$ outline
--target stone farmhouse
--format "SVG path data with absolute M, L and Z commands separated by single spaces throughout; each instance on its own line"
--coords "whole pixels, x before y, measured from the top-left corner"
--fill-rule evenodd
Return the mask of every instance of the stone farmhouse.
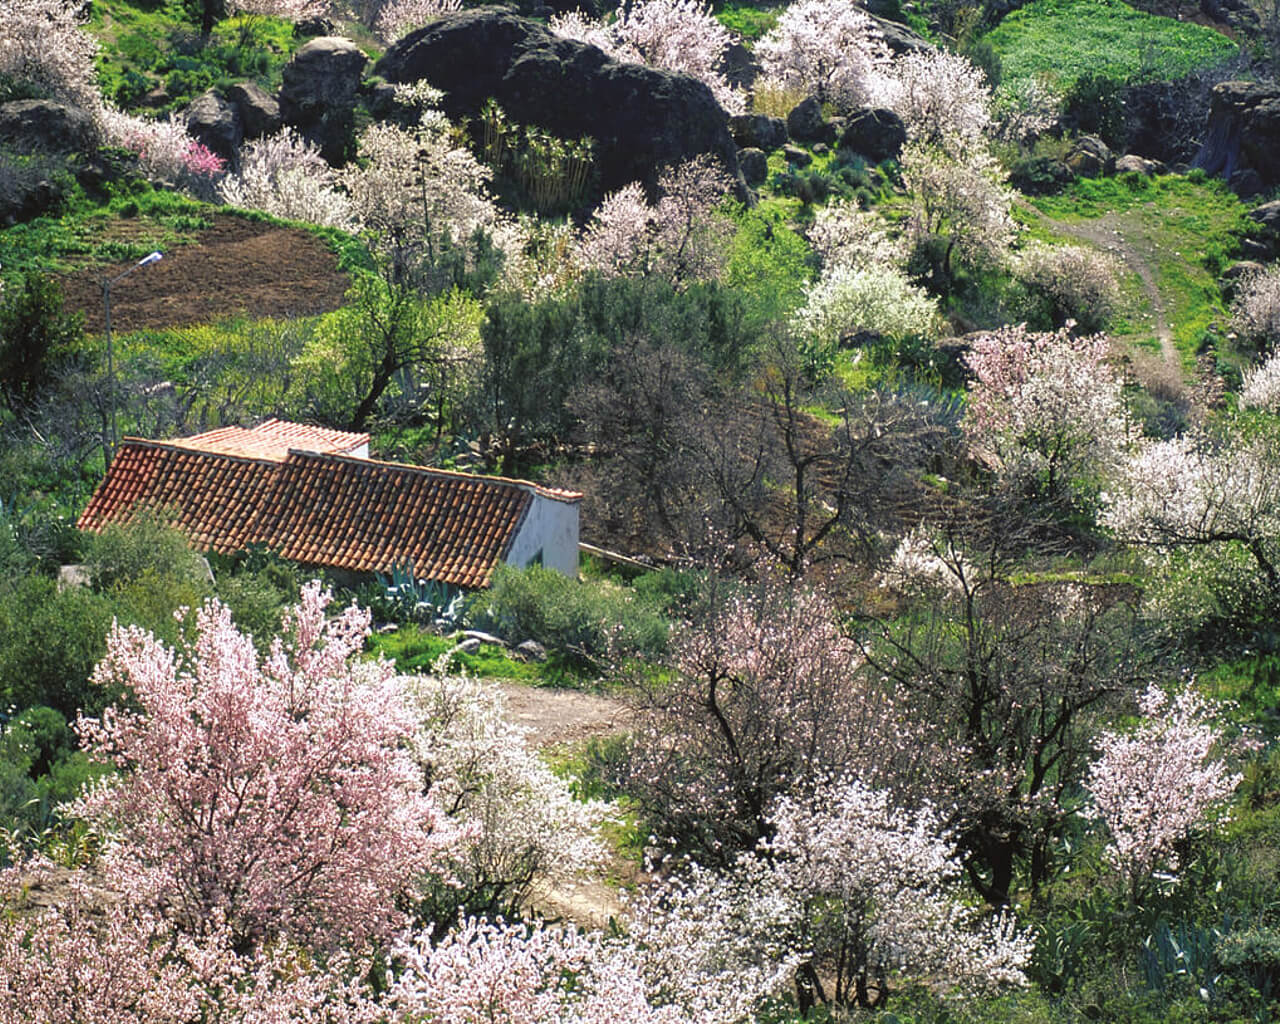
M 77 523 L 82 530 L 99 531 L 148 507 L 185 533 L 196 550 L 229 553 L 257 544 L 306 566 L 322 567 L 352 579 L 412 566 L 413 576 L 468 589 L 487 587 L 497 564 L 542 565 L 572 576 L 577 574 L 581 494 L 539 486 L 526 481 L 385 462 L 369 458 L 369 436 L 270 419 L 253 428 L 228 427 L 173 441 L 124 438 L 106 475 Z

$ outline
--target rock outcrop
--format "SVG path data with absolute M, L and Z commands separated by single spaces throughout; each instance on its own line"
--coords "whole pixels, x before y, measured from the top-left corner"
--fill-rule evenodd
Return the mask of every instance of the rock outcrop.
M 352 41 L 341 37 L 324 36 L 309 41 L 298 50 L 282 72 L 283 83 L 278 98 L 282 119 L 319 147 L 324 158 L 335 165 L 343 162 L 347 155 L 356 96 L 368 58 Z
M 834 141 L 835 130 L 823 115 L 821 102 L 814 96 L 809 96 L 789 111 L 785 122 L 788 135 L 795 141 L 809 143 Z
M 780 147 L 787 142 L 787 124 L 781 119 L 757 113 L 748 113 L 730 117 L 730 129 L 735 142 L 742 148 L 752 147 L 768 152 Z
M 194 99 L 183 111 L 187 129 L 192 137 L 216 155 L 229 162 L 235 161 L 237 151 L 243 139 L 242 125 L 236 108 L 215 90 L 209 90 Z
M 21 153 L 88 153 L 96 148 L 96 134 L 92 118 L 84 110 L 48 99 L 25 99 L 0 104 L 0 141 L 8 147 Z
M 444 16 L 392 45 L 374 71 L 391 83 L 427 82 L 445 92 L 443 107 L 452 120 L 474 116 L 486 100 L 493 97 L 515 123 L 535 125 L 564 139 L 589 136 L 596 140 L 601 189 L 608 192 L 636 180 L 653 187 L 660 168 L 704 153 L 716 157 L 734 179 L 741 198 L 748 199 L 727 117 L 705 84 L 690 77 L 612 60 L 596 47 L 557 37 L 542 25 L 501 8 L 478 8 Z
M 1065 157 L 1064 162 L 1071 172 L 1081 177 L 1098 177 L 1114 173 L 1116 166 L 1116 158 L 1108 146 L 1098 136 L 1084 135 L 1079 137 Z
M 1224 178 L 1240 191 L 1254 191 L 1280 184 L 1280 85 L 1238 81 L 1228 81 L 1215 86 L 1204 142 L 1192 165 L 1210 174 Z
M 884 160 L 898 157 L 907 139 L 906 127 L 900 116 L 890 109 L 870 108 L 855 112 L 847 119 L 845 128 L 840 140 L 840 146 L 862 156 L 871 162 L 878 163 Z
M 244 140 L 251 140 L 276 133 L 280 128 L 282 123 L 279 102 L 254 82 L 244 82 L 231 85 L 226 92 L 226 99 L 234 108 L 239 118 Z

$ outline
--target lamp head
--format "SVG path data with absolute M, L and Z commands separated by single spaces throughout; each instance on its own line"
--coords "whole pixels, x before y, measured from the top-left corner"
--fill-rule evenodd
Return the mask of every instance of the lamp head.
M 152 264 L 158 261 L 162 258 L 163 254 L 158 251 L 154 251 L 137 262 L 137 266 L 144 266 Z

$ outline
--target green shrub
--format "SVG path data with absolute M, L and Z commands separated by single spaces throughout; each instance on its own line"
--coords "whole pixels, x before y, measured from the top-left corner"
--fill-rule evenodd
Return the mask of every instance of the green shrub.
M 188 540 L 182 532 L 165 524 L 157 514 L 144 511 L 126 523 L 112 523 L 87 541 L 86 563 L 92 587 L 101 592 L 124 586 L 140 579 L 148 572 L 156 578 L 169 578 L 195 583 L 207 580 L 207 568 L 202 558 L 190 548 Z
M 1089 72 L 1078 77 L 1066 94 L 1064 101 L 1064 115 L 1079 133 L 1097 135 L 1112 148 L 1124 149 L 1127 131 L 1123 82 L 1106 75 Z M 1146 176 L 1139 176 L 1144 182 Z
M 666 648 L 668 624 L 657 609 L 632 591 L 608 580 L 581 582 L 550 569 L 535 566 L 525 570 L 500 566 L 494 574 L 492 589 L 480 595 L 468 614 L 468 621 L 477 628 L 492 632 L 515 644 L 531 638 L 565 661 L 566 666 L 579 671 L 600 671 L 610 659 L 620 656 L 654 657 Z
M 82 707 L 94 713 L 108 703 L 112 695 L 91 685 L 89 679 L 94 666 L 105 652 L 105 641 L 115 610 L 109 598 L 78 587 L 59 592 L 53 580 L 29 575 L 0 598 L 0 706 L 20 711 L 39 705 L 48 705 L 70 719 Z
M 0 307 L 0 396 L 11 408 L 20 409 L 29 405 L 50 382 L 58 366 L 73 354 L 81 338 L 82 316 L 64 314 L 62 290 L 56 279 L 42 274 L 26 273 L 19 286 L 8 290 Z

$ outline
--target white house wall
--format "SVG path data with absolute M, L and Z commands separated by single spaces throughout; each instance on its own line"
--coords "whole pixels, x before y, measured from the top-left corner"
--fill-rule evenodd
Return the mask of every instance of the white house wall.
M 514 539 L 506 559 L 507 563 L 523 569 L 541 552 L 541 564 L 569 576 L 576 576 L 578 569 L 579 521 L 579 503 L 552 499 L 534 493 L 532 504 Z

